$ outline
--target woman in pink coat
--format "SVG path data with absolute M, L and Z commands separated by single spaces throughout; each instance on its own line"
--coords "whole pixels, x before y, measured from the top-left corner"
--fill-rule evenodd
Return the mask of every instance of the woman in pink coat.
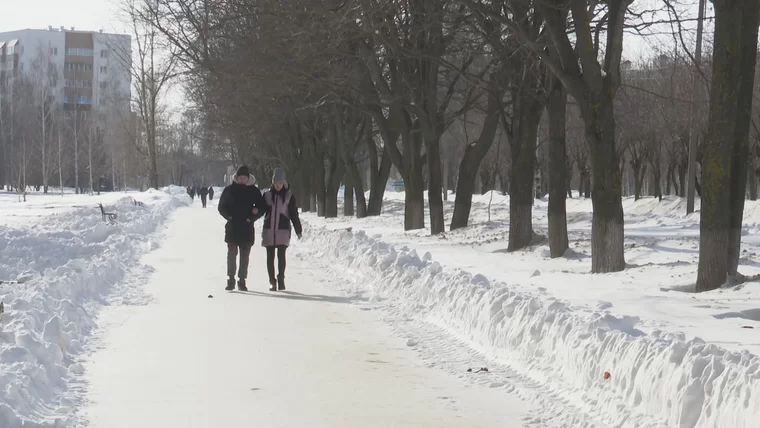
M 295 197 L 291 192 L 287 183 L 285 171 L 280 168 L 276 168 L 273 173 L 272 186 L 264 195 L 264 200 L 267 207 L 262 234 L 262 244 L 267 250 L 267 266 L 269 277 L 270 291 L 285 290 L 284 276 L 286 265 L 286 251 L 290 243 L 293 228 L 299 240 L 302 235 L 302 226 L 298 214 L 298 209 Z M 274 263 L 275 251 L 278 259 L 278 274 L 275 278 Z

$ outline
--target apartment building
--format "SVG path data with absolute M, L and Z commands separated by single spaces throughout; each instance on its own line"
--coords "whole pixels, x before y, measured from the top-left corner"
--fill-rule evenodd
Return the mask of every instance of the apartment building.
M 129 105 L 131 82 L 131 37 L 127 35 L 105 33 L 101 31 L 81 31 L 74 28 L 67 29 L 63 27 L 55 28 L 51 26 L 46 29 L 29 29 L 7 32 L 0 32 L 0 82 L 12 82 L 16 78 L 23 75 L 31 76 L 41 63 L 47 62 L 53 66 L 57 75 L 55 92 L 65 110 L 91 111 L 103 119 L 106 113 L 115 109 L 129 111 Z

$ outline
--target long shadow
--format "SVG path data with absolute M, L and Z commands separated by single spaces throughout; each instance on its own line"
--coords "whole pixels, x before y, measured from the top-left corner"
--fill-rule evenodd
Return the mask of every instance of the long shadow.
M 287 291 L 270 292 L 270 293 L 248 290 L 250 291 L 245 291 L 233 290 L 232 293 L 240 294 L 258 297 L 263 297 L 284 299 L 293 300 L 306 301 L 323 302 L 348 304 L 356 302 L 356 299 L 347 297 L 316 295 L 309 295 L 285 290 Z

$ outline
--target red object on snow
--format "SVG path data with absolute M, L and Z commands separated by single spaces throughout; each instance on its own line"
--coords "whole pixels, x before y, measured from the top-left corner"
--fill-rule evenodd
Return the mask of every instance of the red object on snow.
M 611 374 L 607 371 L 605 371 L 603 376 L 605 380 L 609 379 L 611 376 Z

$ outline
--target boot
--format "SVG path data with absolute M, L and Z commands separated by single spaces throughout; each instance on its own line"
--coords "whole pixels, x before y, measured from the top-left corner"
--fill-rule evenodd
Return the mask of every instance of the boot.
M 246 286 L 246 281 L 245 279 L 241 279 L 239 280 L 238 281 L 238 290 L 241 291 L 248 291 L 247 287 Z
M 271 278 L 269 279 L 270 287 L 269 291 L 277 291 L 277 281 L 275 278 Z
M 229 291 L 234 290 L 235 286 L 235 280 L 233 277 L 229 277 L 227 281 L 227 285 L 225 289 L 225 290 Z
M 279 275 L 278 278 L 277 282 L 278 284 L 278 290 L 281 291 L 285 290 L 286 289 L 284 279 L 284 275 Z

